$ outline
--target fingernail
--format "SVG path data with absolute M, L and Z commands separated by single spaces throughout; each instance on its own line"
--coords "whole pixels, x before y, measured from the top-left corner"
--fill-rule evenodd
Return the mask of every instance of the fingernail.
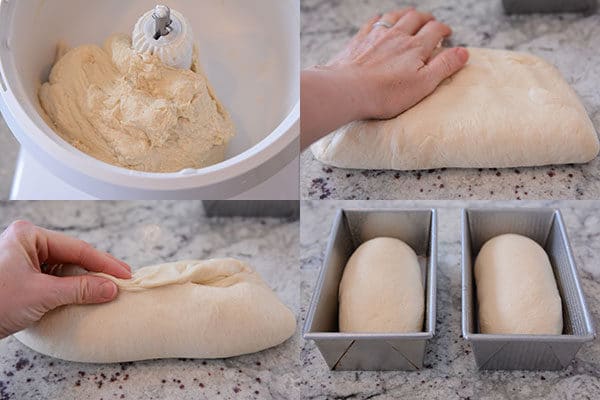
M 128 264 L 109 253 L 105 253 L 106 255 L 118 263 L 123 266 L 127 269 L 130 269 L 130 267 Z
M 458 55 L 462 62 L 466 62 L 469 58 L 469 53 L 467 49 L 461 47 L 457 49 L 457 55 Z
M 124 271 L 127 276 L 131 276 L 131 269 L 129 267 L 123 266 L 123 269 Z
M 116 284 L 109 280 L 107 280 L 107 281 L 100 284 L 100 294 L 101 298 L 107 300 L 111 300 L 116 296 L 117 292 L 117 288 Z
M 120 260 L 111 254 L 109 253 L 105 253 L 107 256 L 116 262 L 122 267 L 124 268 L 124 269 L 127 273 L 131 273 L 131 268 L 128 264 L 121 260 Z
M 118 262 L 129 271 L 131 271 L 131 267 L 126 263 L 123 261 L 117 259 Z

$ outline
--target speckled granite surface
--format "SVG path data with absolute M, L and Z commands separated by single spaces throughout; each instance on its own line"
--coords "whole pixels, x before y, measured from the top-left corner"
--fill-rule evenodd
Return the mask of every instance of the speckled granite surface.
M 424 370 L 416 372 L 333 372 L 329 370 L 313 342 L 301 342 L 302 377 L 301 388 L 303 399 L 351 398 L 356 399 L 482 399 L 594 399 L 600 397 L 600 341 L 596 340 L 583 346 L 576 359 L 567 369 L 557 372 L 498 371 L 477 372 L 470 345 L 461 339 L 460 252 L 460 208 L 466 206 L 523 206 L 521 202 L 501 203 L 434 202 L 430 201 L 408 202 L 307 201 L 302 203 L 301 244 L 300 250 L 302 275 L 301 298 L 301 315 L 303 324 L 322 261 L 329 231 L 337 209 L 341 207 L 356 208 L 438 208 L 438 276 L 436 337 L 428 344 Z M 548 206 L 561 208 L 570 238 L 586 298 L 596 325 L 600 316 L 600 244 L 597 239 L 600 235 L 600 203 L 581 201 L 547 202 L 528 202 L 526 206 Z
M 88 241 L 135 266 L 142 266 L 159 262 L 193 258 L 234 257 L 250 263 L 294 312 L 298 311 L 299 289 L 298 248 L 298 223 L 276 219 L 204 218 L 201 202 L 68 202 L 20 202 L 0 203 L 0 230 L 16 218 L 26 218 L 41 226 L 61 231 Z M 299 355 L 298 334 L 280 346 L 254 354 L 222 360 L 167 360 L 99 365 L 65 362 L 38 354 L 11 338 L 0 340 L 0 399 L 217 399 L 267 399 L 298 398 L 297 377 Z
M 410 5 L 432 12 L 436 17 L 452 26 L 454 33 L 450 44 L 509 49 L 529 52 L 542 57 L 557 66 L 580 96 L 596 127 L 600 130 L 600 69 L 596 66 L 600 65 L 600 14 L 588 16 L 576 15 L 550 15 L 508 16 L 504 15 L 500 0 L 459 0 L 452 2 L 440 0 L 403 1 L 396 0 L 302 0 L 302 61 L 304 67 L 323 62 L 340 49 L 369 17 L 398 7 Z M 503 199 L 592 199 L 600 197 L 600 160 L 596 159 L 587 165 L 496 170 L 441 170 L 420 172 L 369 171 L 329 168 L 316 160 L 310 151 L 304 151 L 301 161 L 301 195 L 303 199 Z

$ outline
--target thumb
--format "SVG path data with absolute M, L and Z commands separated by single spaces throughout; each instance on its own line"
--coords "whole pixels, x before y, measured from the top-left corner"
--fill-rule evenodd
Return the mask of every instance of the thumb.
M 63 305 L 78 304 L 92 304 L 109 302 L 117 297 L 118 289 L 116 284 L 108 279 L 90 275 L 82 275 L 80 276 L 58 277 L 48 276 L 49 280 L 48 295 L 51 297 L 47 299 L 50 310 Z
M 451 48 L 444 50 L 430 60 L 427 65 L 427 69 L 431 80 L 432 80 L 436 87 L 444 80 L 456 73 L 466 64 L 469 58 L 469 52 L 464 48 Z

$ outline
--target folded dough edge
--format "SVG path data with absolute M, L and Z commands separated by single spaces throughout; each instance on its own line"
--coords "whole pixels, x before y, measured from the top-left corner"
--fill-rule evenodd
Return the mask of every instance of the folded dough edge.
M 293 335 L 296 327 L 295 315 L 278 298 L 257 273 L 246 264 L 234 259 L 186 261 L 142 268 L 136 272 L 130 281 L 110 277 L 121 289 L 115 301 L 97 305 L 72 305 L 60 307 L 48 313 L 35 325 L 14 335 L 19 341 L 36 351 L 54 357 L 77 362 L 106 363 L 166 358 L 225 358 L 260 351 L 280 344 Z

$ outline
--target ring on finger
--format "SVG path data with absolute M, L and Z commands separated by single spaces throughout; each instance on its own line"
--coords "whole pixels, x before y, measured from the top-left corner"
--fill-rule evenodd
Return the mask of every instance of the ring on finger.
M 373 25 L 374 29 L 376 27 L 383 27 L 387 29 L 389 29 L 393 27 L 393 24 L 389 22 L 384 20 L 381 20 L 377 22 Z

